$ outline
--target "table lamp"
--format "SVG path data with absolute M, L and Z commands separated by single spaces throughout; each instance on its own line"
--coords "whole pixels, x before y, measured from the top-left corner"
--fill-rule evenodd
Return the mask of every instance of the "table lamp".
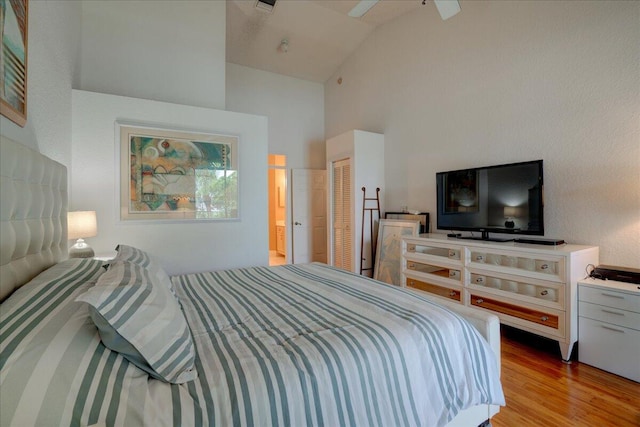
M 96 211 L 77 211 L 73 212 L 68 212 L 68 240 L 77 239 L 74 245 L 69 248 L 69 258 L 88 258 L 94 256 L 94 251 L 84 240 L 84 238 L 93 237 L 97 235 L 97 228 Z
M 504 216 L 506 219 L 505 224 L 504 224 L 506 228 L 514 228 L 515 225 L 514 218 L 518 216 L 518 207 L 506 206 L 504 208 Z

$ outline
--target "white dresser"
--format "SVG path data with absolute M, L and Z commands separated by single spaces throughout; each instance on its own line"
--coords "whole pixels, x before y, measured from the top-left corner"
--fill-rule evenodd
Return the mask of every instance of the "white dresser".
M 640 285 L 608 280 L 586 279 L 579 282 L 578 287 L 579 311 L 579 361 L 636 381 L 640 382 Z
M 573 346 L 578 339 L 577 310 L 577 282 L 587 276 L 586 268 L 589 264 L 598 265 L 599 247 L 572 245 L 551 246 L 452 239 L 440 234 L 403 238 L 402 272 L 403 276 L 401 285 L 469 306 L 473 306 L 490 311 L 497 315 L 502 323 L 558 341 L 564 361 L 569 360 Z

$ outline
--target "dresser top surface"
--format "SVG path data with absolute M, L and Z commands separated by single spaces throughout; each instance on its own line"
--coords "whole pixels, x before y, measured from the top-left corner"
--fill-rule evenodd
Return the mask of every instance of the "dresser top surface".
M 450 238 L 445 234 L 430 233 L 432 234 L 421 234 L 415 237 L 427 239 L 440 243 L 445 243 L 453 245 L 482 248 L 487 249 L 507 249 L 511 248 L 524 250 L 533 252 L 567 254 L 579 251 L 590 250 L 598 250 L 598 246 L 576 245 L 572 244 L 552 245 L 544 245 L 517 243 L 512 241 L 508 242 L 503 242 L 483 241 L 454 238 Z

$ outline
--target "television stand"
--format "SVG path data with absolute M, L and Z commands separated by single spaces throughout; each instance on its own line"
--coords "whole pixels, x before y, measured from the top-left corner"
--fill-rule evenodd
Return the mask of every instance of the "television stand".
M 479 237 L 470 236 L 458 237 L 459 239 L 474 240 L 484 241 L 499 242 L 508 242 L 513 241 L 516 239 L 514 238 L 506 238 L 490 237 L 489 232 L 490 231 L 484 231 L 483 229 L 481 236 Z
M 570 244 L 553 246 L 508 244 L 447 238 L 444 234 L 426 234 L 419 236 L 403 236 L 401 269 L 402 277 L 400 285 L 416 292 L 425 292 L 434 298 L 439 298 L 495 314 L 503 324 L 558 341 L 563 360 L 570 360 L 573 347 L 578 338 L 578 300 L 577 281 L 583 279 L 585 269 L 589 264 L 598 265 L 598 247 L 574 245 Z

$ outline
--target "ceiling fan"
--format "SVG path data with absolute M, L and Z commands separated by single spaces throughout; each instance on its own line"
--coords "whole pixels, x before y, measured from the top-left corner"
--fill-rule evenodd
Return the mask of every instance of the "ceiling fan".
M 446 20 L 461 11 L 458 0 L 433 0 L 443 20 Z M 349 12 L 349 16 L 357 18 L 364 16 L 374 5 L 381 0 L 362 0 Z M 423 6 L 426 2 L 426 0 L 422 0 Z

